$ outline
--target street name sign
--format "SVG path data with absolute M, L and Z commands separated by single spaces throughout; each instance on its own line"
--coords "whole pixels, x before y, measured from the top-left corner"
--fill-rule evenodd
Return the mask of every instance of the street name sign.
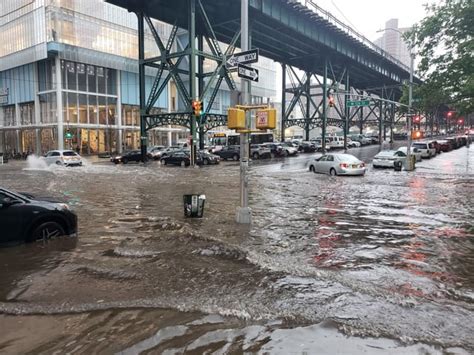
M 370 104 L 370 100 L 361 100 L 357 101 L 347 101 L 347 105 L 348 107 L 352 107 L 369 106 Z
M 258 62 L 259 51 L 258 49 L 254 49 L 252 50 L 246 51 L 234 54 L 230 57 L 227 59 L 226 64 L 228 68 L 234 68 L 238 66 L 240 64 L 249 64 Z
M 249 66 L 241 64 L 239 64 L 238 67 L 238 76 L 242 78 L 250 80 L 256 82 L 258 82 L 259 72 L 258 70 Z

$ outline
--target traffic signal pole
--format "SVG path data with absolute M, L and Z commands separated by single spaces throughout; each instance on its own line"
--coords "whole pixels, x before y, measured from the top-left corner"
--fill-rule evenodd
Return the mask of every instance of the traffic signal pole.
M 189 40 L 190 52 L 189 69 L 190 89 L 190 93 L 191 101 L 197 99 L 196 86 L 196 33 L 195 29 L 196 9 L 196 0 L 189 0 Z M 196 143 L 197 139 L 196 128 L 196 115 L 192 111 L 191 118 L 191 127 L 190 131 L 191 137 L 190 144 L 191 148 L 190 153 L 190 165 L 194 167 L 196 164 Z
M 236 222 L 242 224 L 251 224 L 251 210 L 248 205 L 248 179 L 249 139 L 249 133 L 245 132 L 240 134 L 240 206 L 237 211 L 236 218 Z M 249 48 L 248 13 L 248 0 L 241 0 L 241 50 L 246 52 Z M 250 82 L 241 77 L 241 105 L 249 105 L 250 103 L 249 93 L 250 89 Z M 250 111 L 246 111 L 246 125 L 247 131 L 250 127 Z

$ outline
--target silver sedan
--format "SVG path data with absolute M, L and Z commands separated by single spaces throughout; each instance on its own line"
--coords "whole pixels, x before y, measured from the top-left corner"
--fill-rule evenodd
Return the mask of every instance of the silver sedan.
M 366 167 L 364 162 L 358 159 L 354 156 L 349 154 L 327 154 L 315 159 L 311 162 L 309 166 L 309 170 L 315 173 L 322 173 L 329 174 L 333 176 L 338 175 L 364 175 L 366 171 Z

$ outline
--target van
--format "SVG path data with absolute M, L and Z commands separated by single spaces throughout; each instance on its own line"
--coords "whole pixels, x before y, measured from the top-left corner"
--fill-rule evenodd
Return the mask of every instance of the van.
M 333 149 L 340 149 L 344 148 L 344 137 L 338 136 L 328 136 L 329 144 L 329 146 Z
M 430 158 L 436 156 L 436 149 L 433 143 L 425 142 L 421 141 L 423 142 L 416 142 L 412 143 L 412 148 L 417 148 L 420 152 L 421 150 L 422 158 Z

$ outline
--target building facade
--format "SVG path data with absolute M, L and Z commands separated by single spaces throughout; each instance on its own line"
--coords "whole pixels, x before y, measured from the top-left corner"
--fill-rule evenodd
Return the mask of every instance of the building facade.
M 0 2 L 0 116 L 0 152 L 11 154 L 29 152 L 40 154 L 52 149 L 74 149 L 83 154 L 97 154 L 138 148 L 140 120 L 138 86 L 138 49 L 137 20 L 134 14 L 99 0 L 16 0 Z M 259 66 L 263 77 L 260 84 L 255 86 L 253 93 L 260 101 L 275 96 L 275 71 L 273 62 L 263 58 Z M 149 144 L 170 145 L 188 137 L 185 127 L 168 126 L 149 131 Z M 171 81 L 152 109 L 153 113 L 177 111 L 181 109 L 175 84 Z M 217 96 L 211 112 L 225 112 L 230 103 L 230 91 L 224 86 Z M 150 32 L 147 28 L 145 50 L 147 57 L 158 56 L 159 52 Z M 169 36 L 171 26 L 154 20 L 155 27 L 164 41 Z M 146 74 L 146 90 L 148 94 L 153 82 L 155 74 L 151 68 Z
M 386 22 L 382 37 L 381 37 L 374 41 L 375 44 L 399 60 L 408 67 L 410 66 L 410 52 L 407 43 L 403 38 L 403 34 L 409 31 L 412 28 L 398 28 L 398 19 L 391 19 Z

